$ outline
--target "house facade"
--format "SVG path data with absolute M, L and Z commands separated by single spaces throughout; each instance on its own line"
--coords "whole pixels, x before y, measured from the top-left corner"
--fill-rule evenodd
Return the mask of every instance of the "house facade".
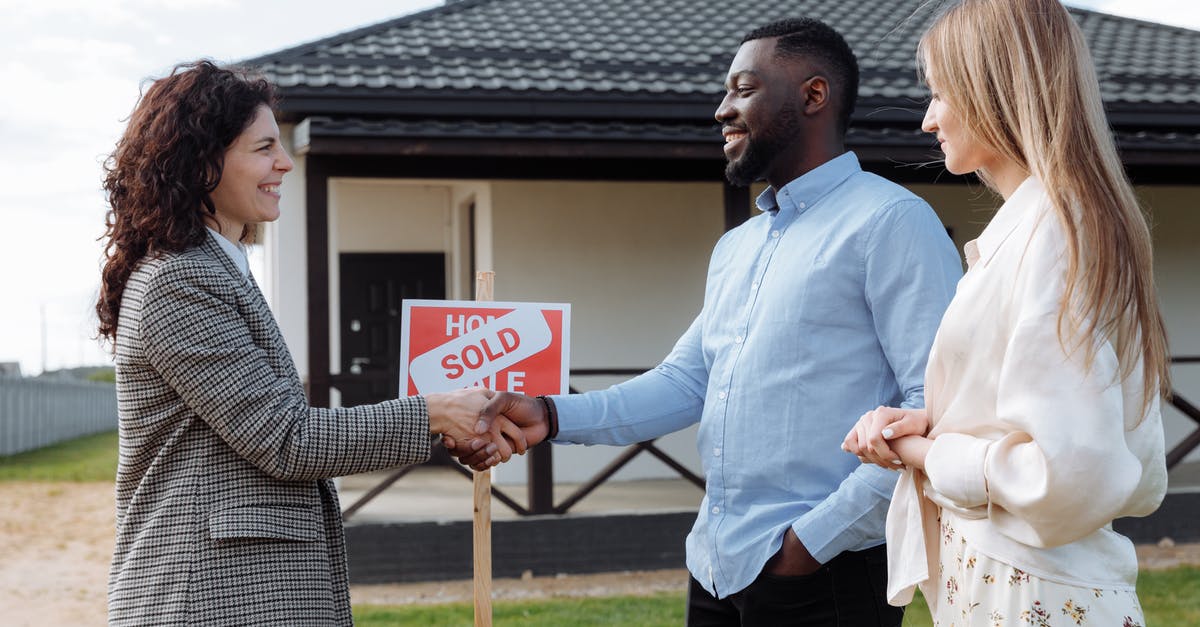
M 944 172 L 931 138 L 918 130 L 927 94 L 919 83 L 913 59 L 917 37 L 931 18 L 916 0 L 784 0 L 780 2 L 664 0 L 463 0 L 246 61 L 265 72 L 283 92 L 278 118 L 297 165 L 283 185 L 283 216 L 262 231 L 267 266 L 263 286 L 315 404 L 354 404 L 395 395 L 402 298 L 472 298 L 475 270 L 496 271 L 496 299 L 572 303 L 572 385 L 581 390 L 603 387 L 658 364 L 699 310 L 710 249 L 723 232 L 750 216 L 757 187 L 733 188 L 723 178 L 722 140 L 712 116 L 721 98 L 725 71 L 744 32 L 776 18 L 805 15 L 820 18 L 843 32 L 859 58 L 863 80 L 847 140 L 866 168 L 903 184 L 932 204 L 959 247 L 978 235 L 1000 202 L 979 183 Z M 1153 224 L 1158 285 L 1174 355 L 1200 355 L 1200 249 L 1200 193 L 1195 174 L 1200 163 L 1200 32 L 1072 9 L 1088 39 L 1100 73 L 1105 103 L 1126 166 Z M 607 447 L 556 448 L 553 471 L 558 481 L 582 481 L 619 453 Z M 696 471 L 699 465 L 691 429 L 659 440 L 662 449 Z M 617 479 L 675 476 L 669 468 L 646 455 L 618 472 Z M 1173 371 L 1180 394 L 1200 399 L 1200 365 L 1181 364 Z M 1168 408 L 1168 447 L 1186 436 L 1196 425 Z M 498 470 L 497 480 L 519 482 L 526 478 L 521 463 Z

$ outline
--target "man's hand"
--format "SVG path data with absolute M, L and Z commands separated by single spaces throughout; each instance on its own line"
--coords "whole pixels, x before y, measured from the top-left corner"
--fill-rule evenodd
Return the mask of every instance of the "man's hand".
M 822 566 L 809 552 L 790 527 L 785 533 L 781 549 L 769 559 L 763 569 L 764 573 L 777 576 L 802 576 L 814 573 Z
M 459 459 L 460 463 L 480 471 L 508 460 L 508 456 L 502 455 L 505 438 L 520 439 L 522 444 L 518 453 L 522 453 L 527 449 L 545 440 L 549 434 L 549 418 L 541 401 L 536 398 L 508 392 L 497 392 L 479 413 L 480 424 L 485 426 L 482 432 L 477 429 L 476 433 L 490 433 L 491 442 L 498 445 L 498 451 L 488 452 L 489 444 L 478 436 L 469 440 L 443 437 L 443 442 L 450 454 Z

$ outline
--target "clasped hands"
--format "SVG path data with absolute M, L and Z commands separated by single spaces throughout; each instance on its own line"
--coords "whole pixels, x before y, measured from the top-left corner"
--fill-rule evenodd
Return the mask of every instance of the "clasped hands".
M 865 413 L 845 437 L 842 446 L 843 450 L 855 455 L 865 463 L 872 463 L 888 469 L 899 470 L 906 468 L 924 469 L 926 456 L 933 440 L 926 435 L 931 427 L 926 409 L 905 409 L 880 406 L 876 409 Z
M 430 416 L 431 432 L 442 434 L 442 442 L 448 452 L 463 464 L 479 471 L 509 460 L 513 454 L 523 454 L 531 447 L 546 439 L 550 431 L 550 421 L 542 401 L 536 398 L 508 392 L 497 392 L 484 388 L 468 388 L 452 392 L 426 395 L 426 400 Z

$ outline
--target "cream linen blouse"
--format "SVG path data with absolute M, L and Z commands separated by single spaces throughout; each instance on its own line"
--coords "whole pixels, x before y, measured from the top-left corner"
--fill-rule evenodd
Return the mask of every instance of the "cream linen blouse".
M 1065 232 L 1038 180 L 1029 177 L 1007 200 L 978 239 L 964 246 L 969 266 L 941 323 L 927 364 L 925 393 L 934 441 L 927 455 L 925 471 L 905 470 L 896 487 L 887 521 L 890 603 L 905 606 L 919 584 L 928 599 L 937 596 L 925 587 L 936 585 L 938 550 L 938 507 L 954 514 L 961 535 L 980 552 L 1047 580 L 1087 587 L 1133 588 L 1138 564 L 1131 541 L 1110 529 L 1114 517 L 1147 515 L 1157 508 L 1166 490 L 1163 431 L 1157 397 L 1142 420 L 1142 366 L 1121 382 L 1115 348 L 1108 342 L 1099 347 L 1092 368 L 1085 368 L 1083 349 L 1067 355 L 1058 339 L 1058 318 L 1067 265 Z

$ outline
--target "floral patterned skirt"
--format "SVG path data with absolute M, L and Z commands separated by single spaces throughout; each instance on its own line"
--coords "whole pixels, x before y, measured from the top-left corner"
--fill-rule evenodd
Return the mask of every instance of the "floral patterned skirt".
M 954 517 L 944 513 L 939 519 L 941 536 L 937 600 L 930 603 L 934 627 L 1015 626 L 1052 627 L 1085 626 L 1142 627 L 1145 621 L 1136 593 L 1130 590 L 1084 588 L 1046 580 L 979 553 L 953 528 Z

